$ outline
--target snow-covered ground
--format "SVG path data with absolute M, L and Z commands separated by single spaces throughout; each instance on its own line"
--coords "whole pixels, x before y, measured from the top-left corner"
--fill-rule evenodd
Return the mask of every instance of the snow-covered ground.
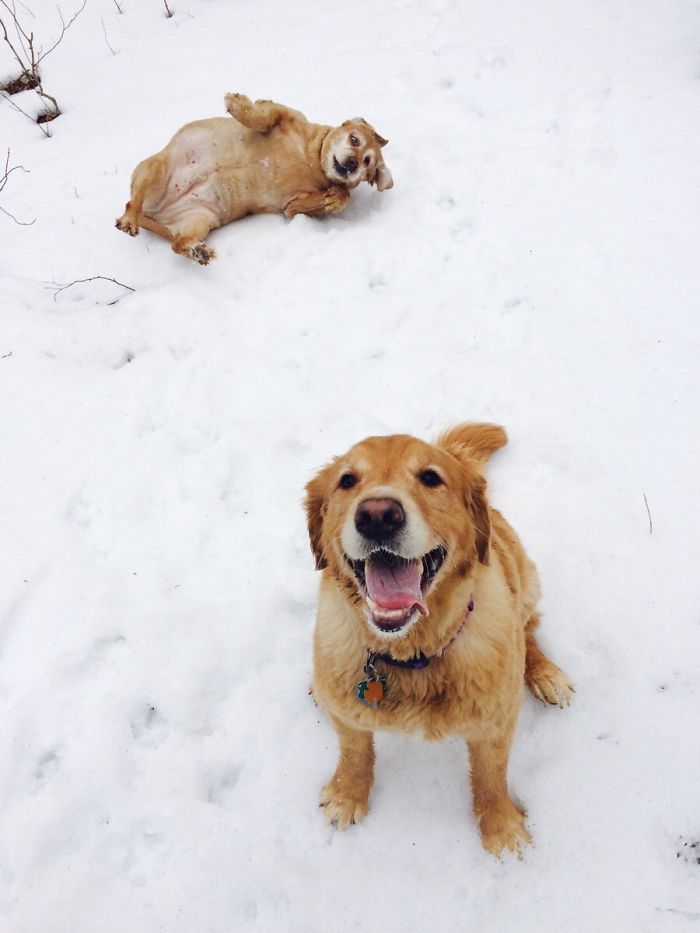
M 155 0 L 91 0 L 44 66 L 44 85 L 64 110 L 46 139 L 31 121 L 0 100 L 0 150 L 29 171 L 12 173 L 0 200 L 26 227 L 0 213 L 0 930 L 4 933 L 230 933 L 237 930 L 530 931 L 687 931 L 700 929 L 699 713 L 700 303 L 700 8 L 695 0 L 540 0 L 396 0 L 321 4 L 306 0 L 169 0 L 173 17 Z M 534 844 L 522 862 L 485 855 L 470 813 L 466 753 L 458 741 L 437 745 L 380 735 L 377 776 L 368 820 L 344 835 L 328 830 L 317 807 L 319 789 L 335 765 L 335 734 L 307 696 L 316 585 L 300 501 L 304 484 L 320 464 L 366 434 L 406 431 L 426 437 L 470 417 L 504 424 L 512 441 L 491 466 L 491 497 L 520 533 L 540 569 L 544 588 L 543 645 L 577 683 L 575 703 L 566 713 L 525 700 L 510 769 L 512 792 L 527 805 Z M 190 119 L 222 113 L 226 90 L 277 99 L 329 124 L 361 113 L 391 140 L 384 154 L 396 181 L 392 191 L 360 190 L 345 213 L 322 221 L 255 216 L 211 235 L 219 259 L 207 269 L 186 262 L 148 232 L 133 240 L 114 230 L 133 167 Z M 59 24 L 53 0 L 28 0 L 34 32 L 48 44 Z M 134 292 L 104 281 L 58 286 L 97 275 L 115 278 Z M 3 48 L 0 79 L 14 71 Z M 21 105 L 39 110 L 30 91 Z

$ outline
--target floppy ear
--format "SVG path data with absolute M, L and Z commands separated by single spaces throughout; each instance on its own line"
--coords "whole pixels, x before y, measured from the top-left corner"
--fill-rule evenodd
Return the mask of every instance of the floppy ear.
M 326 509 L 324 490 L 325 484 L 323 470 L 306 485 L 305 504 L 311 549 L 315 559 L 315 565 L 317 570 L 323 569 L 328 565 L 321 544 L 323 521 Z
M 387 145 L 389 141 L 381 136 L 375 129 L 374 132 L 374 137 L 377 144 L 382 148 Z
M 486 495 L 487 483 L 481 471 L 481 464 L 488 460 L 492 452 L 505 445 L 507 438 L 505 431 L 496 425 L 477 423 L 467 423 L 455 427 L 441 434 L 435 443 L 437 447 L 447 452 L 458 461 L 461 468 L 464 482 L 464 502 L 475 531 L 475 550 L 480 563 L 487 565 L 489 560 L 491 530 L 490 511 Z
M 478 559 L 481 564 L 489 565 L 489 557 L 491 530 L 490 511 L 486 496 L 486 481 L 482 476 L 470 479 L 465 498 L 466 507 L 474 525 L 475 533 L 475 546 Z
M 393 178 L 388 168 L 382 160 L 378 163 L 376 172 L 372 181 L 376 184 L 379 191 L 383 191 L 393 187 Z
M 436 446 L 449 452 L 459 460 L 469 458 L 484 463 L 488 461 L 493 453 L 507 444 L 507 436 L 505 430 L 497 425 L 486 423 L 471 422 L 461 424 L 445 431 L 437 439 Z

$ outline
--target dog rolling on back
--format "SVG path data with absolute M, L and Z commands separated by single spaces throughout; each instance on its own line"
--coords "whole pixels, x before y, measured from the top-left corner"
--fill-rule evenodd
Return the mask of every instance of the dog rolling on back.
M 271 101 L 260 100 L 254 103 L 242 94 L 226 94 L 225 101 L 230 116 L 196 121 L 180 129 L 164 149 L 140 163 L 132 175 L 130 200 L 115 226 L 134 237 L 142 226 L 172 242 L 172 250 L 205 265 L 216 255 L 204 240 L 209 231 L 252 213 L 281 212 L 289 218 L 301 213 L 313 216 L 341 211 L 350 200 L 350 191 L 365 180 L 382 191 L 392 187 L 393 180 L 380 152 L 387 143 L 363 118 L 350 119 L 337 128 L 310 123 L 301 113 Z

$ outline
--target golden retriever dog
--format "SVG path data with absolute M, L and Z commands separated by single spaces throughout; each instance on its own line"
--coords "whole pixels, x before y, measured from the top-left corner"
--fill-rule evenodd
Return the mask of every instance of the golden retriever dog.
M 226 94 L 225 101 L 229 117 L 205 119 L 184 125 L 161 151 L 138 164 L 131 178 L 131 197 L 122 216 L 115 223 L 119 229 L 135 237 L 143 227 L 171 241 L 173 250 L 205 266 L 216 254 L 205 242 L 208 232 L 251 213 L 283 213 L 288 219 L 298 214 L 318 215 L 339 212 L 349 203 L 350 191 L 365 181 L 383 191 L 392 187 L 393 179 L 380 150 L 388 143 L 362 118 L 352 119 L 335 128 L 310 122 L 299 112 L 265 99 L 252 102 L 243 94 Z
M 406 435 L 367 438 L 322 469 L 306 486 L 306 507 L 311 545 L 317 568 L 323 571 L 314 641 L 313 695 L 327 713 L 339 738 L 340 754 L 336 771 L 322 790 L 321 801 L 328 822 L 343 830 L 366 815 L 373 778 L 375 730 L 400 730 L 435 740 L 448 736 L 463 737 L 469 749 L 474 810 L 485 849 L 498 856 L 504 848 L 516 852 L 531 839 L 525 827 L 525 812 L 510 799 L 507 783 L 508 757 L 523 696 L 523 680 L 536 699 L 563 707 L 574 691 L 565 674 L 543 654 L 536 640 L 540 588 L 537 571 L 510 525 L 487 501 L 483 465 L 508 440 L 502 427 L 472 422 L 446 431 L 433 445 Z

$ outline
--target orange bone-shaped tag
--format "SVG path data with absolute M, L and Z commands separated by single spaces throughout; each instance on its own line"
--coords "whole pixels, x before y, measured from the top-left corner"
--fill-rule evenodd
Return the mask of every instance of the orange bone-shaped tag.
M 376 702 L 378 704 L 384 699 L 384 687 L 380 681 L 373 681 L 368 683 L 364 698 L 371 704 Z

